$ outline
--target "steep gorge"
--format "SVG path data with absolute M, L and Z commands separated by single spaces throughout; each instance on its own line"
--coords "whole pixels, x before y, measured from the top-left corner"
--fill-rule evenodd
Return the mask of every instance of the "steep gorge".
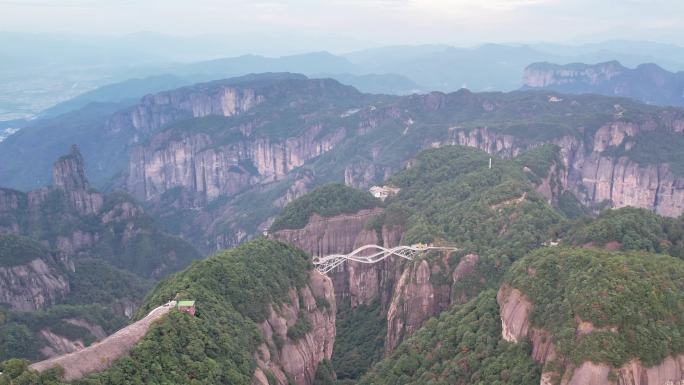
M 434 258 L 413 262 L 407 262 L 397 257 L 391 257 L 381 262 L 369 265 L 357 262 L 347 262 L 330 273 L 337 303 L 347 302 L 353 309 L 361 305 L 370 305 L 379 300 L 381 312 L 386 313 L 387 331 L 384 344 L 385 354 L 390 354 L 404 339 L 409 337 L 430 318 L 439 314 L 454 302 L 465 302 L 466 298 L 452 298 L 453 285 L 474 272 L 478 259 L 477 255 L 464 256 L 453 270 L 449 265 L 448 255 L 441 255 Z M 370 223 L 383 213 L 383 209 L 378 208 L 324 218 L 314 213 L 304 228 L 280 230 L 272 234 L 273 238 L 290 243 L 315 256 L 348 253 L 361 246 L 369 244 L 381 244 L 387 247 L 393 247 L 402 244 L 403 229 L 399 226 L 391 227 L 385 225 L 379 230 L 372 228 Z

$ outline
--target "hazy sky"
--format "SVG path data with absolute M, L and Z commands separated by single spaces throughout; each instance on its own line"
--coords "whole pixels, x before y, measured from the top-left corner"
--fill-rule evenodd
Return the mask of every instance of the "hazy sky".
M 222 34 L 248 41 L 257 37 L 305 39 L 311 43 L 333 51 L 384 44 L 442 43 L 451 44 L 473 44 L 482 42 L 581 41 L 613 39 L 644 39 L 683 44 L 684 0 L 279 0 L 0 0 L 0 29 L 10 31 L 117 35 L 143 31 L 180 35 Z

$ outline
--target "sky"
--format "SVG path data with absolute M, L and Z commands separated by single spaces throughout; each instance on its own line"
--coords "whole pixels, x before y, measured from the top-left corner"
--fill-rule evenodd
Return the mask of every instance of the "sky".
M 178 36 L 194 36 L 219 35 L 242 41 L 248 46 L 257 41 L 288 50 L 326 49 L 335 52 L 384 45 L 438 43 L 456 45 L 473 45 L 485 42 L 584 42 L 615 39 L 650 40 L 684 45 L 684 29 L 681 22 L 684 11 L 684 0 L 279 0 L 0 0 L 0 28 L 4 31 L 80 35 L 125 35 L 143 31 Z

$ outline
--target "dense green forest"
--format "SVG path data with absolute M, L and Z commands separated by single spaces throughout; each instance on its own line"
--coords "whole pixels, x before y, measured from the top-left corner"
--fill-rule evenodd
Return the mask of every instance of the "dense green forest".
M 36 241 L 27 237 L 11 235 L 4 235 L 0 234 L 0 267 L 10 267 L 25 264 L 36 259 L 43 259 L 50 260 L 52 255 L 51 251 Z
M 74 261 L 74 271 L 68 272 L 70 291 L 64 302 L 72 305 L 85 304 L 113 305 L 122 300 L 134 303 L 141 303 L 147 293 L 152 286 L 152 282 L 132 273 L 112 266 L 98 258 L 81 256 Z
M 465 147 L 452 146 L 425 151 L 418 156 L 412 166 L 390 178 L 389 183 L 401 188 L 400 194 L 388 201 L 388 208 L 404 212 L 406 227 L 405 242 L 443 242 L 457 245 L 464 249 L 482 254 L 494 254 L 514 259 L 520 257 L 549 239 L 550 229 L 561 221 L 562 217 L 537 193 L 520 165 L 513 161 L 494 159 L 492 169 L 488 168 L 490 156 L 482 151 Z
M 639 252 L 615 253 L 597 250 L 560 248 L 541 248 L 515 263 L 506 275 L 505 282 L 511 286 L 520 289 L 534 305 L 530 318 L 531 324 L 549 331 L 553 334 L 559 352 L 576 364 L 586 360 L 609 363 L 618 367 L 632 358 L 639 358 L 647 367 L 658 363 L 669 355 L 684 352 L 684 320 L 681 316 L 684 312 L 684 262 L 670 256 Z M 578 318 L 591 323 L 597 328 L 608 328 L 577 337 L 575 327 Z M 609 328 L 616 328 L 615 333 Z
M 384 352 L 384 343 L 387 325 L 386 315 L 382 312 L 380 301 L 377 300 L 370 304 L 362 304 L 352 309 L 348 301 L 343 301 L 338 304 L 338 312 L 336 318 L 336 327 L 337 331 L 332 359 L 332 365 L 338 380 L 343 383 L 347 381 L 352 384 L 375 363 L 381 359 Z
M 504 341 L 501 337 L 501 324 L 495 290 L 487 290 L 466 304 L 452 307 L 439 316 L 428 321 L 421 330 L 400 345 L 392 355 L 379 363 L 358 383 L 362 385 L 384 385 L 409 384 L 422 385 L 511 384 L 530 385 L 539 383 L 540 368 L 530 357 L 530 346 L 524 343 L 512 344 Z
M 368 209 L 378 206 L 382 203 L 373 197 L 370 193 L 358 190 L 339 183 L 332 183 L 320 187 L 287 205 L 271 226 L 270 231 L 272 232 L 284 229 L 298 229 L 304 227 L 312 214 L 316 213 L 324 217 L 328 217 L 346 213 L 354 213 L 362 209 Z
M 630 207 L 612 210 L 605 210 L 596 218 L 587 218 L 577 223 L 570 225 L 566 233 L 562 235 L 565 244 L 578 246 L 589 245 L 597 247 L 608 247 L 628 251 L 637 250 L 668 254 L 684 259 L 684 217 L 676 218 L 662 217 L 648 210 Z

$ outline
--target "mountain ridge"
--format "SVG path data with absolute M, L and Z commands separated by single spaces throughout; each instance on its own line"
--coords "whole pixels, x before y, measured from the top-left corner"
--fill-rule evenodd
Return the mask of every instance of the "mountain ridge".
M 602 63 L 593 64 L 575 63 L 563 65 L 548 63 L 534 63 L 525 68 L 523 79 L 523 89 L 545 89 L 568 93 L 593 93 L 605 95 L 629 97 L 649 104 L 662 105 L 684 106 L 684 72 L 673 73 L 666 70 L 654 63 L 643 63 L 632 69 L 625 67 L 617 61 L 611 61 Z

